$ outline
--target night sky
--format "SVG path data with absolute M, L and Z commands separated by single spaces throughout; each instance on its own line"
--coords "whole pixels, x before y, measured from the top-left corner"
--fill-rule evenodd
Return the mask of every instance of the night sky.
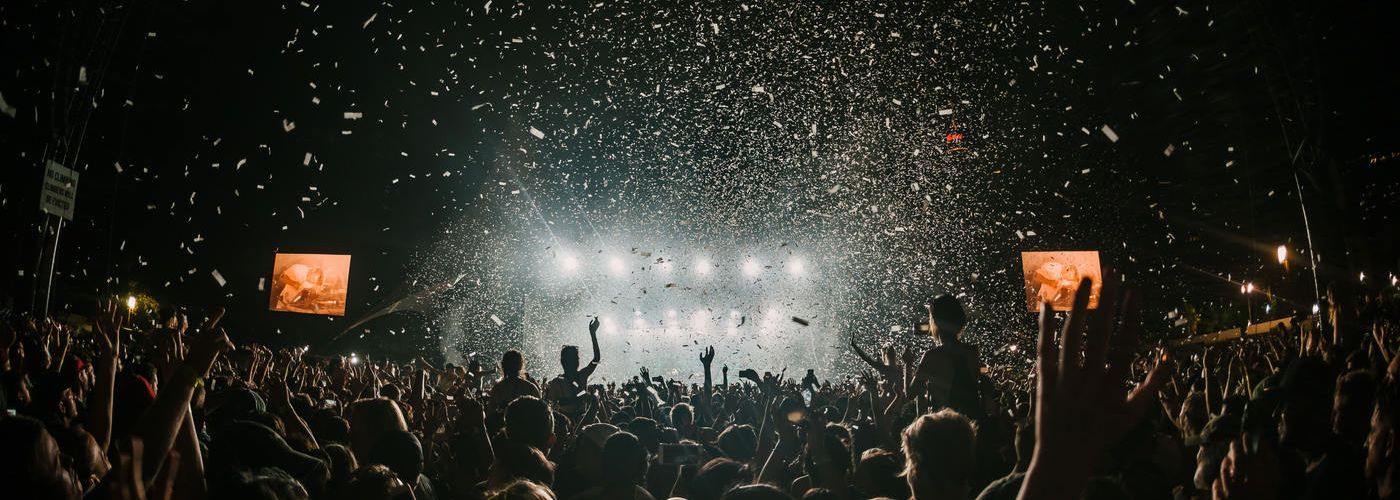
M 435 357 L 522 347 L 534 362 L 548 362 L 561 343 L 582 344 L 588 314 L 647 327 L 604 339 L 628 359 L 608 368 L 630 372 L 636 364 L 689 362 L 705 343 L 729 343 L 721 352 L 770 369 L 850 366 L 844 343 L 917 342 L 907 330 L 933 293 L 960 294 L 972 313 L 971 337 L 988 353 L 1031 338 L 1020 285 L 1019 251 L 1095 248 L 1148 295 L 1147 326 L 1154 336 L 1181 336 L 1167 315 L 1188 305 L 1223 317 L 1245 315 L 1239 283 L 1252 282 L 1276 294 L 1269 314 L 1254 300 L 1254 318 L 1310 309 L 1316 299 L 1297 185 L 1307 206 L 1321 282 L 1395 273 L 1400 149 L 1393 3 L 1256 2 L 1218 6 L 1210 2 L 927 2 L 493 2 L 7 2 L 0 7 L 0 155 L 0 212 L 10 247 L 0 281 L 20 312 L 31 308 L 45 217 L 36 207 L 45 157 L 81 172 L 76 219 L 62 228 L 52 307 L 82 314 L 98 297 L 136 293 L 196 312 L 226 304 L 234 340 Z M 276 252 L 353 254 L 349 308 L 344 319 L 267 312 L 266 280 Z M 401 296 L 453 281 L 454 286 L 328 343 L 353 320 Z M 720 331 L 665 333 L 670 309 Z M 716 274 L 701 281 L 692 269 L 700 257 L 713 261 Z M 1286 272 L 1272 257 L 1280 243 L 1293 250 Z M 735 312 L 745 319 L 737 338 L 723 338 Z M 751 260 L 763 267 L 760 278 L 743 277 L 738 269 Z M 567 276 L 558 265 L 575 258 L 582 267 Z M 783 274 L 801 261 L 805 275 Z

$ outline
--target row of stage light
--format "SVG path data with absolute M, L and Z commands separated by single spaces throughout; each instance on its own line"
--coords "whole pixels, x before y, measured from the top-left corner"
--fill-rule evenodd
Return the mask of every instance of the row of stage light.
M 747 259 L 739 265 L 739 270 L 746 278 L 756 278 L 769 271 L 779 270 L 793 276 L 801 277 L 807 274 L 809 269 L 802 258 L 790 258 L 784 262 L 771 266 L 767 266 L 756 259 Z M 573 254 L 565 254 L 557 257 L 557 264 L 560 271 L 566 275 L 576 274 L 595 263 L 590 262 L 586 263 Z M 640 269 L 644 266 L 636 265 L 629 266 L 622 256 L 613 256 L 597 263 L 604 266 L 608 273 L 615 276 L 625 275 L 631 270 Z M 697 276 L 708 276 L 716 272 L 716 267 L 708 258 L 697 258 L 685 270 Z M 652 269 L 664 273 L 671 273 L 677 267 L 673 261 L 666 260 L 655 264 L 647 263 Z
M 600 331 L 604 334 L 614 334 L 622 332 L 663 331 L 688 331 L 701 333 L 714 332 L 725 332 L 732 335 L 738 333 L 741 327 L 766 331 L 786 325 L 790 317 L 786 312 L 775 308 L 768 308 L 754 318 L 749 318 L 738 310 L 730 309 L 727 313 L 707 308 L 692 309 L 683 311 L 673 308 L 658 312 L 654 315 L 634 309 L 630 315 L 624 315 L 620 318 L 611 314 L 600 314 Z

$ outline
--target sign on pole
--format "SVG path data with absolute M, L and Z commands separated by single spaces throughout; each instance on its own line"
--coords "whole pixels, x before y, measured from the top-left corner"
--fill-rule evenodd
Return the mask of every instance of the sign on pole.
M 73 216 L 76 198 L 76 193 L 79 175 L 78 173 L 49 159 L 47 163 L 41 194 L 40 207 L 43 212 L 56 215 L 65 220 L 71 221 Z

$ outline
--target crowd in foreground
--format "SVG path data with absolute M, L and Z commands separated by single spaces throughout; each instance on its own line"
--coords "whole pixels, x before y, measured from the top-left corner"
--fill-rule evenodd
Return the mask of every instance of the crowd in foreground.
M 983 365 L 977 346 L 959 339 L 967 316 L 955 298 L 940 295 L 927 305 L 936 346 L 921 354 L 884 345 L 875 358 L 850 345 L 871 369 L 846 381 L 820 381 L 810 372 L 801 380 L 746 367 L 733 375 L 709 348 L 698 358 L 703 384 L 652 377 L 645 369 L 625 382 L 590 381 L 602 358 L 595 321 L 589 325 L 593 359 L 584 365 L 577 347 L 564 346 L 553 377 L 532 377 L 518 351 L 505 352 L 494 368 L 334 357 L 231 343 L 215 311 L 195 329 L 178 317 L 151 328 L 132 328 L 115 306 L 102 308 L 83 329 L 26 320 L 0 327 L 0 409 L 0 498 L 13 499 L 622 499 L 756 499 L 1397 498 L 1400 462 L 1396 425 L 1400 395 L 1394 288 L 1377 293 L 1332 288 L 1323 315 L 1269 333 L 1203 347 L 1154 348 L 1138 344 L 1139 299 L 1108 277 L 1096 310 L 1089 310 L 1086 285 L 1063 321 L 1042 309 L 1034 372 Z

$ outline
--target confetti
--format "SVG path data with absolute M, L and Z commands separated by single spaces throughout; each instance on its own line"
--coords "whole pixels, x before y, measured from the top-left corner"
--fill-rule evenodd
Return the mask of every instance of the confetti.
M 1105 124 L 1100 129 L 1103 134 L 1108 138 L 1110 142 L 1115 143 L 1119 140 L 1118 134 L 1111 128 Z

